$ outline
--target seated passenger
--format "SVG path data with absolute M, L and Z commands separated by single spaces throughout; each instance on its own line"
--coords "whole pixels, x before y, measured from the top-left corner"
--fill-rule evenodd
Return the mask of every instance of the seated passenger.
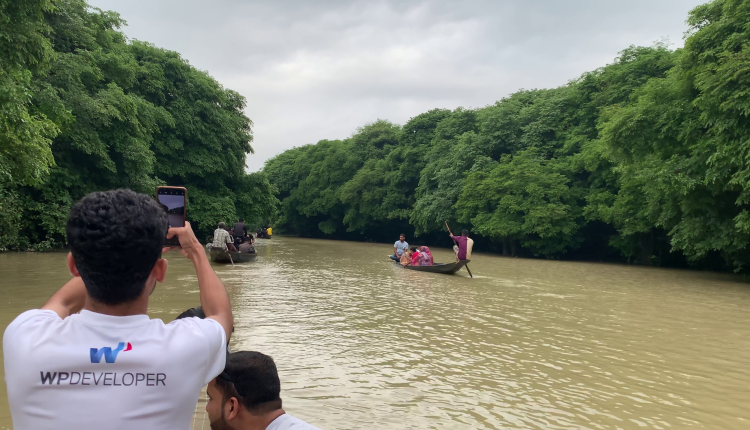
M 410 250 L 406 249 L 407 250 L 404 250 L 399 258 L 400 265 L 407 266 L 411 264 L 411 258 L 412 254 Z
M 414 266 L 421 266 L 423 261 L 423 257 L 416 247 L 411 247 L 410 250 L 412 254 L 411 257 L 411 265 Z
M 427 246 L 422 246 L 420 249 L 421 252 L 423 257 L 422 265 L 426 266 L 430 266 L 434 265 L 433 257 L 432 256 L 431 252 Z
M 223 249 L 225 251 L 236 251 L 234 244 L 230 235 L 226 230 L 226 225 L 224 222 L 220 222 L 217 229 L 214 232 L 214 236 L 213 240 L 212 247 L 217 248 Z
M 252 243 L 248 242 L 244 242 L 239 245 L 239 249 L 238 247 L 240 253 L 254 253 L 256 252 Z
M 223 372 L 209 383 L 207 388 L 208 400 L 206 407 L 211 429 L 222 430 L 253 430 L 257 429 L 276 430 L 321 430 L 286 413 L 282 408 L 282 401 L 280 397 L 280 381 L 273 358 L 258 352 L 250 351 L 241 351 L 227 355 L 226 365 Z

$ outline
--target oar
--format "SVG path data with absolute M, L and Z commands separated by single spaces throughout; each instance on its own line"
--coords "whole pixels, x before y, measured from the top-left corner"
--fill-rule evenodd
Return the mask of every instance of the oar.
M 227 248 L 227 251 L 226 251 L 229 257 L 230 261 L 232 265 L 233 268 L 235 266 L 231 255 L 231 253 Z
M 470 275 L 471 278 L 473 278 L 473 275 L 470 270 L 467 263 L 464 267 L 465 267 Z M 448 230 L 450 235 L 453 236 L 453 235 L 448 224 L 446 220 L 445 224 Z M 458 246 L 458 244 L 454 239 L 454 243 Z M 458 256 L 457 259 L 458 261 Z

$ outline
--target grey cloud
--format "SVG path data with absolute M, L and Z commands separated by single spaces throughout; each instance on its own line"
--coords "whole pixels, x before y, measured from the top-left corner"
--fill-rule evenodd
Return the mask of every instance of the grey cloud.
M 401 123 L 430 108 L 483 107 L 521 88 L 545 88 L 561 85 L 613 60 L 617 52 L 630 45 L 649 45 L 666 35 L 679 47 L 688 11 L 702 2 L 697 0 L 634 0 L 627 2 L 605 0 L 447 1 L 262 1 L 132 0 L 125 2 L 110 0 L 89 0 L 96 7 L 118 11 L 130 24 L 124 30 L 129 37 L 146 41 L 181 53 L 184 57 L 248 99 L 247 115 L 254 121 L 255 154 L 248 157 L 248 170 L 258 170 L 266 159 L 286 149 L 325 138 L 345 138 L 363 124 L 381 118 Z

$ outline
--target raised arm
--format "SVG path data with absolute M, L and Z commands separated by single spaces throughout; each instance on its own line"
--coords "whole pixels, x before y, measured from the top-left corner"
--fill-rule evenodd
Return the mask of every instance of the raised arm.
M 80 311 L 84 306 L 86 298 L 86 292 L 84 284 L 80 276 L 76 276 L 61 287 L 40 309 L 47 310 L 52 310 L 58 314 L 63 319 Z
M 230 302 L 227 293 L 223 284 L 211 267 L 202 245 L 198 241 L 193 232 L 189 222 L 185 222 L 185 227 L 169 229 L 167 238 L 177 236 L 181 245 L 180 252 L 193 262 L 198 280 L 201 306 L 207 318 L 213 319 L 220 323 L 226 332 L 227 341 L 229 340 L 233 326 L 233 319 Z M 173 248 L 165 248 L 166 252 Z

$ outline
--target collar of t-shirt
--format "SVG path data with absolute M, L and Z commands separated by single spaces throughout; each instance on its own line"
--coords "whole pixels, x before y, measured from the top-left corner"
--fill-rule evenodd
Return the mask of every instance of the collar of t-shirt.
M 143 314 L 124 316 L 115 316 L 98 313 L 87 310 L 82 310 L 75 320 L 86 325 L 109 328 L 127 328 L 141 326 L 149 323 L 150 319 L 148 315 Z
M 266 430 L 289 430 L 287 429 L 296 430 L 320 430 L 318 428 L 290 415 L 285 413 L 279 416 L 266 427 Z

